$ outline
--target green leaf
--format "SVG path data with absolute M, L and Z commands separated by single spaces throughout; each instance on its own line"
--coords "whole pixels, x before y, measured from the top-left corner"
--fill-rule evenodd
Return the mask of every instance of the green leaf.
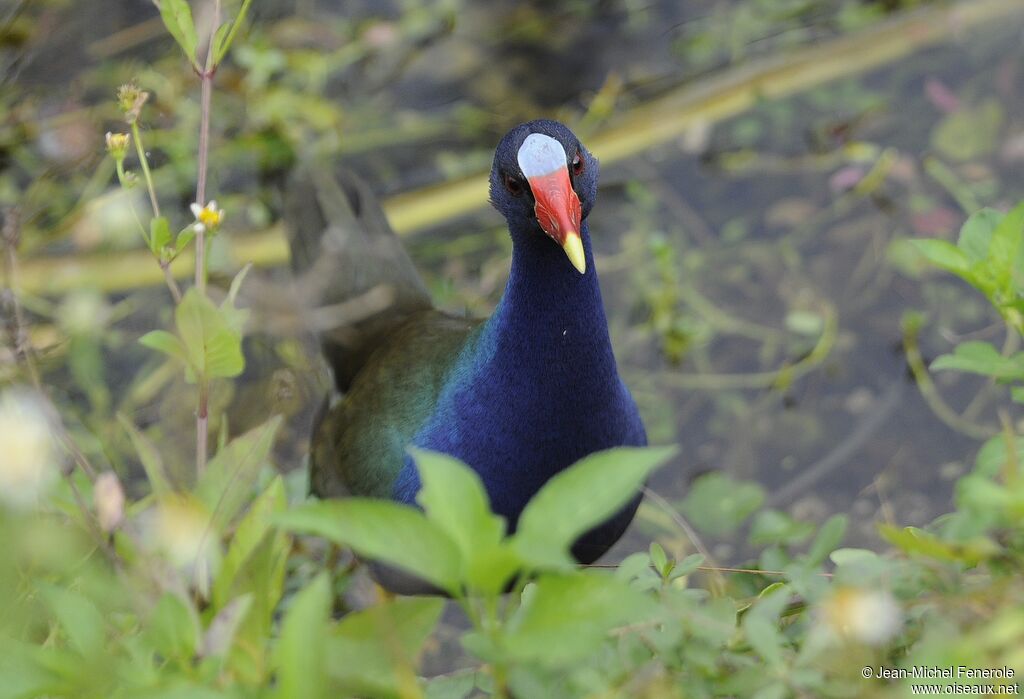
M 234 517 L 250 498 L 259 470 L 269 457 L 277 431 L 282 421 L 281 416 L 275 416 L 262 425 L 251 430 L 231 441 L 210 460 L 196 487 L 195 493 L 213 515 L 212 520 L 217 531 L 223 531 Z
M 693 483 L 681 506 L 682 511 L 699 530 L 714 535 L 727 535 L 733 532 L 752 514 L 760 507 L 764 499 L 763 489 L 754 482 L 738 482 L 721 472 L 713 472 L 702 476 Z
M 507 659 L 517 662 L 527 661 L 554 666 L 563 665 L 585 657 L 594 652 L 614 627 L 628 623 L 641 623 L 656 613 L 657 607 L 651 598 L 624 582 L 604 574 L 579 572 L 570 574 L 544 574 L 530 587 L 531 593 L 525 594 L 522 604 L 505 627 L 501 645 Z
M 758 513 L 752 524 L 749 539 L 750 543 L 755 546 L 763 546 L 776 544 L 785 545 L 798 544 L 808 539 L 814 532 L 816 528 L 813 523 L 799 521 L 778 510 L 765 510 Z
M 346 615 L 327 638 L 326 651 L 330 680 L 347 695 L 364 696 L 385 699 L 420 695 L 409 690 L 418 686 L 417 673 L 418 660 L 423 647 L 436 625 L 444 608 L 444 600 L 427 598 L 399 598 L 390 602 Z
M 962 226 L 959 234 L 957 246 L 962 251 L 968 262 L 973 263 L 980 262 L 986 259 L 989 253 L 989 248 L 993 233 L 1005 215 L 1001 212 L 990 208 L 983 208 L 970 216 Z
M 974 472 L 993 478 L 1003 474 L 1008 463 L 1010 455 L 1009 442 L 1013 443 L 1016 454 L 1015 460 L 1018 466 L 1024 464 L 1024 437 L 1014 436 L 1011 441 L 1006 434 L 999 434 L 987 440 L 978 451 L 975 461 Z
M 190 604 L 174 593 L 169 592 L 164 594 L 156 604 L 145 628 L 146 637 L 156 652 L 167 659 L 173 659 L 186 666 L 190 664 L 198 648 L 200 632 L 197 614 Z
M 328 625 L 332 599 L 329 577 L 326 573 L 320 573 L 309 585 L 295 596 L 281 624 L 281 634 L 273 655 L 274 665 L 277 671 L 275 695 L 283 699 L 314 699 L 327 696 L 326 654 L 324 648 L 328 638 Z
M 203 637 L 199 651 L 202 658 L 226 656 L 230 650 L 235 640 L 238 630 L 252 606 L 253 594 L 245 594 L 233 600 L 222 608 L 211 621 Z
M 150 224 L 150 237 L 149 239 L 150 249 L 153 254 L 159 256 L 166 245 L 171 242 L 171 235 L 168 221 L 165 217 L 162 216 L 151 219 Z
M 441 527 L 427 519 L 423 513 L 411 507 L 388 501 L 354 497 L 305 505 L 280 514 L 274 518 L 276 522 L 287 529 L 322 536 L 338 544 L 350 547 L 360 555 L 387 563 L 418 576 L 424 580 L 454 594 L 458 588 L 461 563 L 458 547 Z
M 935 239 L 915 239 L 907 241 L 911 246 L 933 264 L 947 271 L 963 276 L 969 274 L 970 268 L 970 263 L 965 252 L 948 241 Z
M 848 523 L 847 517 L 841 513 L 831 517 L 823 524 L 809 550 L 807 555 L 808 565 L 817 565 L 823 562 L 833 550 L 837 548 L 844 538 Z
M 523 560 L 538 567 L 572 566 L 569 547 L 585 532 L 609 518 L 632 498 L 650 474 L 676 454 L 676 447 L 630 448 L 625 447 L 598 452 L 583 459 L 550 479 L 530 501 L 522 512 L 513 544 Z
M 687 556 L 670 570 L 669 578 L 673 580 L 677 578 L 689 575 L 697 571 L 705 562 L 705 558 L 703 554 L 695 553 Z
M 771 666 L 778 667 L 783 664 L 783 649 L 786 642 L 778 628 L 778 619 L 790 596 L 789 588 L 783 584 L 776 584 L 765 590 L 752 607 L 744 614 L 741 625 L 748 641 L 755 651 Z
M 239 29 L 244 22 L 252 0 L 243 0 L 242 4 L 236 17 L 230 24 L 230 31 L 222 34 L 227 25 L 223 26 L 219 28 L 214 42 L 215 52 L 214 54 L 215 58 L 214 64 L 219 65 L 232 44 L 236 34 Z
M 996 284 L 1008 298 L 1012 298 L 1014 289 L 1019 287 L 1024 280 L 1019 279 L 1022 247 L 1021 243 L 1024 238 L 1024 202 L 1015 207 L 1001 219 L 992 234 L 987 256 L 993 270 Z
M 103 616 L 93 602 L 82 594 L 69 588 L 40 583 L 39 588 L 40 594 L 44 598 L 66 634 L 72 647 L 85 657 L 94 657 L 104 650 L 106 623 Z
M 160 14 L 164 24 L 168 31 L 179 45 L 192 65 L 197 68 L 199 67 L 196 55 L 196 51 L 198 40 L 189 4 L 184 0 L 160 0 L 159 5 Z
M 878 530 L 883 539 L 907 553 L 943 561 L 970 563 L 976 563 L 980 552 L 957 546 L 942 540 L 930 533 L 915 527 L 900 528 L 885 524 L 878 524 Z
M 123 414 L 117 413 L 117 419 L 128 434 L 130 439 L 143 467 L 150 485 L 151 492 L 159 498 L 173 491 L 159 451 L 147 437 L 137 429 L 135 425 Z
M 650 561 L 659 574 L 663 576 L 667 575 L 668 559 L 663 547 L 657 542 L 652 542 L 649 547 L 649 553 Z
M 1015 380 L 1024 379 L 1024 353 L 1018 353 L 1009 357 L 1004 357 L 999 350 L 989 343 L 978 341 L 967 341 L 957 345 L 952 355 L 941 355 L 931 365 L 931 370 L 954 370 L 990 376 L 998 380 Z
M 189 360 L 186 348 L 179 338 L 169 332 L 162 330 L 154 330 L 142 336 L 138 341 L 142 345 L 163 353 L 177 360 L 188 366 Z
M 235 578 L 268 534 L 272 536 L 278 533 L 272 529 L 272 516 L 287 509 L 287 501 L 282 476 L 275 476 L 267 488 L 253 502 L 236 528 L 226 555 L 223 560 L 217 574 L 212 593 L 213 604 L 218 608 L 226 604 L 233 595 L 233 589 Z M 255 574 L 269 575 L 271 571 L 263 571 Z
M 222 309 L 218 309 L 206 295 L 193 287 L 187 290 L 175 311 L 175 318 L 179 336 L 186 349 L 186 356 L 195 376 L 204 376 L 208 378 L 224 378 L 238 376 L 244 370 L 244 357 L 242 353 L 242 340 L 240 328 L 235 327 L 234 318 Z
M 196 231 L 194 225 L 190 224 L 181 230 L 178 234 L 175 243 L 175 254 L 179 253 L 196 237 Z
M 439 526 L 459 548 L 464 567 L 462 576 L 471 587 L 490 592 L 499 592 L 520 564 L 518 556 L 502 542 L 506 527 L 504 519 L 492 513 L 484 486 L 478 475 L 471 469 L 450 456 L 419 450 L 410 450 L 419 470 L 423 486 L 417 497 L 428 518 Z

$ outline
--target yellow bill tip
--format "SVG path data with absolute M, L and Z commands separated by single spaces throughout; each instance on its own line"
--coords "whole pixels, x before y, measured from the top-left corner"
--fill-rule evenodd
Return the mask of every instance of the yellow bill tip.
M 573 266 L 583 275 L 586 271 L 586 263 L 584 247 L 580 235 L 576 232 L 569 232 L 566 236 L 562 247 Z

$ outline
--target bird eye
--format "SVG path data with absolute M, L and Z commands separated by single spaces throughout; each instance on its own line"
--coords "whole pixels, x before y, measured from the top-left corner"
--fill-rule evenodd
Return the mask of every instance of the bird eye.
M 579 176 L 584 172 L 585 166 L 585 162 L 582 156 L 581 150 L 577 150 L 572 162 L 572 171 L 574 176 Z
M 523 193 L 524 187 L 522 180 L 515 176 L 507 173 L 504 176 L 504 184 L 509 193 L 517 197 Z

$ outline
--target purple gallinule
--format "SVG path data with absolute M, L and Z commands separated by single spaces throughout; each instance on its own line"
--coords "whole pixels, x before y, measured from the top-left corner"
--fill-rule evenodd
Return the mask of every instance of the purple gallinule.
M 546 119 L 515 126 L 498 144 L 490 176 L 490 202 L 506 218 L 513 243 L 510 277 L 502 297 L 490 319 L 473 320 L 437 311 L 412 264 L 369 191 L 359 182 L 309 170 L 291 188 L 289 211 L 293 264 L 298 271 L 319 270 L 324 304 L 344 303 L 382 285 L 392 292 L 392 304 L 370 318 L 322 335 L 323 351 L 333 371 L 339 397 L 323 410 L 314 431 L 311 453 L 311 488 L 320 497 L 373 496 L 413 504 L 421 482 L 407 448 L 411 446 L 446 453 L 470 465 L 481 477 L 494 511 L 505 517 L 512 531 L 526 503 L 550 477 L 591 453 L 613 447 L 646 445 L 646 433 L 636 406 L 617 371 L 595 266 L 587 220 L 597 195 L 598 163 L 566 126 Z M 582 535 L 572 552 L 581 563 L 593 562 L 621 537 L 639 505 L 639 494 L 610 520 Z M 401 592 L 419 592 L 416 582 L 383 579 L 384 585 Z

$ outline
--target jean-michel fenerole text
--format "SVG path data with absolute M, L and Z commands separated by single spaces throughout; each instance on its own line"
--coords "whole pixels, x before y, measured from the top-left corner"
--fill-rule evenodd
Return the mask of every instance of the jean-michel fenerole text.
M 934 679 L 938 678 L 949 679 L 1012 679 L 1015 673 L 1013 668 L 1005 666 L 994 668 L 977 668 L 960 665 L 947 667 L 928 666 L 892 667 L 879 666 L 875 668 L 874 678 L 879 679 Z

